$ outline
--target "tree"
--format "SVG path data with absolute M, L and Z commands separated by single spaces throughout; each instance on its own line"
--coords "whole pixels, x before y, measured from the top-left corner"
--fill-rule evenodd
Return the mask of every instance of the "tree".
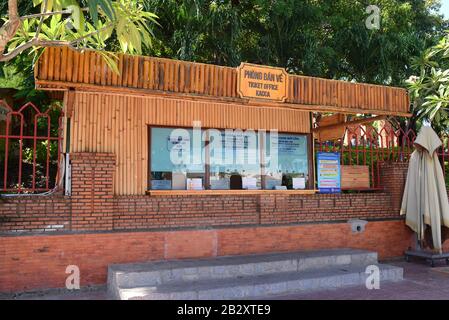
M 449 32 L 435 45 L 424 51 L 421 56 L 413 58 L 413 66 L 420 76 L 411 76 L 408 80 L 409 89 L 413 103 L 413 114 L 417 121 L 425 121 L 431 123 L 436 131 L 449 133 L 448 126 L 449 128 Z
M 107 51 L 116 52 L 141 53 L 143 48 L 152 44 L 153 40 L 152 28 L 157 24 L 155 14 L 145 11 L 143 5 L 144 1 L 106 0 L 52 0 L 14 1 L 0 2 L 0 16 L 6 21 L 0 28 L 0 88 L 10 88 L 19 89 L 15 96 L 26 101 L 38 102 L 41 107 L 49 102 L 45 92 L 34 89 L 33 66 L 43 47 L 67 45 L 76 50 L 91 49 L 101 54 L 109 66 L 117 73 L 115 55 Z M 17 16 L 20 22 L 17 27 Z
M 145 50 L 145 54 L 165 57 L 231 66 L 236 66 L 242 61 L 284 67 L 291 73 L 322 77 L 392 85 L 403 85 L 405 80 L 412 74 L 410 57 L 417 55 L 428 46 L 434 44 L 448 24 L 437 12 L 440 0 L 375 0 L 371 1 L 349 0 L 279 0 L 275 1 L 259 0 L 240 1 L 236 0 L 210 1 L 202 0 L 147 0 L 144 5 L 155 12 L 164 28 L 155 28 L 156 39 L 154 46 Z M 365 25 L 365 21 L 368 16 L 366 9 L 368 3 L 379 6 L 381 15 L 380 29 L 368 30 Z
M 152 13 L 143 10 L 142 1 L 108 0 L 91 0 L 87 1 L 69 0 L 33 0 L 34 6 L 39 6 L 40 10 L 36 13 L 23 16 L 19 15 L 17 0 L 8 0 L 8 19 L 0 28 L 0 61 L 9 61 L 28 49 L 36 50 L 42 47 L 55 46 L 68 46 L 75 50 L 88 49 L 98 50 L 107 61 L 109 65 L 114 66 L 113 59 L 103 51 L 113 36 L 118 41 L 121 51 L 132 53 L 142 53 L 142 45 L 150 46 L 152 42 L 152 25 L 156 23 L 156 16 Z

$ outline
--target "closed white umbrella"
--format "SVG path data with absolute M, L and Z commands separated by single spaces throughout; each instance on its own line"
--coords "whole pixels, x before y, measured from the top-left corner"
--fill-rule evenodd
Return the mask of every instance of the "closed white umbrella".
M 449 227 L 449 205 L 444 176 L 436 151 L 442 144 L 441 140 L 431 127 L 425 126 L 420 131 L 415 141 L 415 151 L 411 154 L 401 209 L 401 215 L 406 214 L 406 223 L 417 235 L 419 241 L 423 241 L 426 228 L 431 227 L 433 246 L 434 250 L 441 254 L 442 252 L 442 243 L 441 230 L 442 226 Z

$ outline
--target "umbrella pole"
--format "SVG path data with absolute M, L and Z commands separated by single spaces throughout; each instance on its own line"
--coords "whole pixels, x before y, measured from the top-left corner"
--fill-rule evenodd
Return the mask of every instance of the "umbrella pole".
M 418 251 L 422 251 L 421 240 L 418 240 L 418 237 L 417 233 L 414 233 L 415 247 L 416 249 L 414 250 Z

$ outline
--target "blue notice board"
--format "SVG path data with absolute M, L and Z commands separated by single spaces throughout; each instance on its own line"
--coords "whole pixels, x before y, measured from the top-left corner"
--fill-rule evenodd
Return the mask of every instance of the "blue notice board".
M 341 183 L 340 160 L 340 153 L 336 152 L 317 152 L 317 166 L 318 184 L 318 188 L 320 193 L 337 193 L 341 192 Z

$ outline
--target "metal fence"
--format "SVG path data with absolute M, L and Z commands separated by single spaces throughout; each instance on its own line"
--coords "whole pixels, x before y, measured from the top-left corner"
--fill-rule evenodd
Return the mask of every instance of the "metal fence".
M 382 127 L 378 129 L 370 125 L 349 126 L 343 129 L 344 133 L 341 138 L 329 141 L 315 143 L 315 152 L 340 152 L 341 165 L 357 165 L 368 166 L 369 172 L 370 185 L 369 189 L 374 190 L 380 190 L 384 187 L 381 183 L 380 174 L 380 165 L 384 162 L 408 162 L 410 156 L 414 149 L 414 141 L 416 137 L 416 133 L 412 130 L 405 131 L 401 128 L 390 123 L 386 122 Z M 443 170 L 446 180 L 446 184 L 449 185 L 448 177 L 447 173 L 449 169 L 449 143 L 448 134 L 441 137 L 443 144 L 437 151 Z
M 63 114 L 60 108 L 55 105 L 42 112 L 33 103 L 26 103 L 15 111 L 5 102 L 0 100 L 0 192 L 34 193 L 47 191 L 54 188 L 57 180 L 62 140 L 62 126 Z
M 26 103 L 15 111 L 5 102 L 0 99 L 0 192 L 29 193 L 44 192 L 53 189 L 60 178 L 59 173 L 62 148 L 62 128 L 63 112 L 59 106 L 52 106 L 42 113 L 33 103 Z M 333 140 L 315 143 L 315 152 L 340 152 L 341 165 L 359 165 L 368 167 L 369 177 L 369 190 L 380 190 L 384 187 L 381 183 L 380 174 L 380 167 L 383 162 L 407 162 L 414 149 L 413 145 L 416 135 L 413 130 L 405 131 L 398 126 L 387 121 L 378 129 L 371 125 L 365 125 L 349 126 L 343 129 L 341 138 Z M 449 135 L 441 136 L 444 145 L 437 151 L 448 185 L 449 155 Z

